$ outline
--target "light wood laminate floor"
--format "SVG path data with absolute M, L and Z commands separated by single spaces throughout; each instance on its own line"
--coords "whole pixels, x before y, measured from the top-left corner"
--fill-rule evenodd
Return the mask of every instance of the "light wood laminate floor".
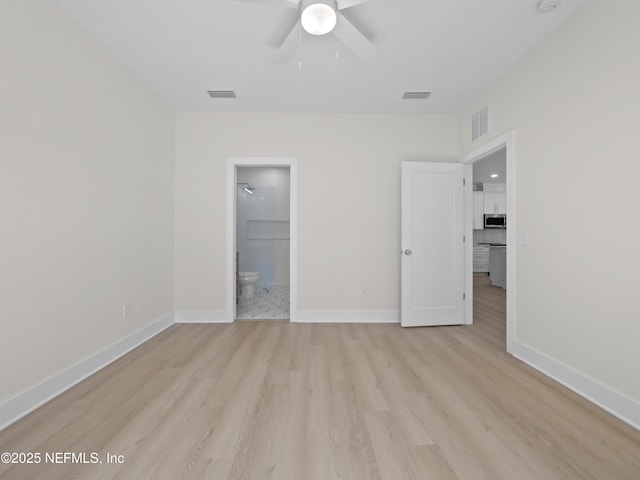
M 282 321 L 246 322 L 225 325 L 177 324 L 0 433 L 0 452 L 39 452 L 43 457 L 40 465 L 0 465 L 0 479 L 271 479 L 275 480 L 386 479 L 461 479 L 521 480 L 588 479 L 640 479 L 640 433 L 505 353 L 504 326 L 504 292 L 480 279 L 476 292 L 475 326 L 402 329 L 399 325 L 363 324 L 291 324 Z M 93 451 L 103 464 L 45 463 L 46 452 L 85 453 L 89 462 Z M 107 463 L 106 454 L 119 455 L 123 463 Z

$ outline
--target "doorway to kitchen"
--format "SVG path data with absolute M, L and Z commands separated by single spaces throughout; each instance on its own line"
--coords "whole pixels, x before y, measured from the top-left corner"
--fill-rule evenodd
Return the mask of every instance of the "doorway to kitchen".
M 463 158 L 463 162 L 473 168 L 473 193 L 469 187 L 468 192 L 472 197 L 467 203 L 467 236 L 475 241 L 467 242 L 466 269 L 466 291 L 472 293 L 469 305 L 472 316 L 470 323 L 478 324 L 480 320 L 488 320 L 490 324 L 486 330 L 502 336 L 502 345 L 506 344 L 506 350 L 511 353 L 516 325 L 515 312 L 515 169 L 514 132 L 510 131 L 476 149 Z M 490 228 L 500 223 L 502 217 L 506 217 L 506 229 L 498 228 Z M 489 215 L 489 228 L 485 228 L 485 215 Z M 505 333 L 500 333 L 501 323 Z M 486 198 L 487 205 L 482 204 Z M 504 170 L 499 166 L 504 164 Z M 476 251 L 474 260 L 474 247 Z
M 506 235 L 508 226 L 506 222 L 506 149 L 502 148 L 473 163 L 473 204 L 474 208 L 473 229 L 473 323 L 478 335 L 499 349 L 504 350 L 506 342 Z
M 297 270 L 296 254 L 297 250 L 297 161 L 287 158 L 229 158 L 227 166 L 227 213 L 226 312 L 228 321 L 241 320 L 296 320 Z

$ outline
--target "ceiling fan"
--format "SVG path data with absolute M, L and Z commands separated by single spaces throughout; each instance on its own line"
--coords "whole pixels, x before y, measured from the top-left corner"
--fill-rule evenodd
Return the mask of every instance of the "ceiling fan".
M 323 35 L 331 33 L 337 37 L 339 41 L 361 60 L 366 61 L 374 57 L 376 53 L 376 48 L 363 33 L 350 22 L 340 11 L 372 0 L 235 0 L 253 3 L 278 5 L 298 10 L 298 19 L 280 46 L 271 63 L 284 65 L 288 62 L 300 46 L 300 40 L 301 28 L 313 35 Z

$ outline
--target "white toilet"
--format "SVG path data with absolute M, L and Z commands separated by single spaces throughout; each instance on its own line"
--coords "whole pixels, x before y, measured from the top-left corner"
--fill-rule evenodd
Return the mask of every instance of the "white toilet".
M 254 292 L 254 285 L 259 278 L 258 272 L 239 272 L 239 282 L 241 286 L 241 297 L 247 299 L 252 299 Z

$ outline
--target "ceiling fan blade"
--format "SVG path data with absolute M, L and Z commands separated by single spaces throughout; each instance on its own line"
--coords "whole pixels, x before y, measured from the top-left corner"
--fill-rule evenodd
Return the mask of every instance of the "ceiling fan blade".
M 278 51 L 272 61 L 273 64 L 282 65 L 286 64 L 298 49 L 300 45 L 300 36 L 301 22 L 298 20 L 279 48 Z
M 291 8 L 299 8 L 299 0 L 233 0 L 248 3 L 267 5 L 279 5 Z
M 337 9 L 340 10 L 348 8 L 372 1 L 370 0 L 338 0 L 337 3 Z
M 376 47 L 343 15 L 338 12 L 337 26 L 332 33 L 337 36 L 340 41 L 353 53 L 359 58 L 364 61 L 371 60 L 377 53 Z

